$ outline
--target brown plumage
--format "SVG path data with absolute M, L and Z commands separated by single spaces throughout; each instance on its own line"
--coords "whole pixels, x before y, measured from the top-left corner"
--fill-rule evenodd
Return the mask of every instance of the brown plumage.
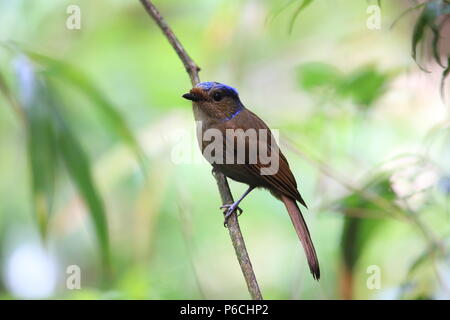
M 227 215 L 231 214 L 237 209 L 240 202 L 253 188 L 264 188 L 270 191 L 272 195 L 283 202 L 289 214 L 297 234 L 303 246 L 312 275 L 316 279 L 320 279 L 320 270 L 318 260 L 310 234 L 296 201 L 306 207 L 306 204 L 298 190 L 296 181 L 289 167 L 288 161 L 279 149 L 268 126 L 255 114 L 243 106 L 235 89 L 219 83 L 207 82 L 198 85 L 182 97 L 193 101 L 195 118 L 197 122 L 199 135 L 199 143 L 204 155 L 214 168 L 233 180 L 247 184 L 250 188 L 240 199 L 230 206 Z M 261 175 L 261 169 L 270 167 L 267 163 L 263 162 L 259 153 L 253 162 L 250 153 L 252 146 L 262 147 L 267 146 L 268 155 L 275 157 L 278 162 L 278 170 L 266 175 Z M 203 138 L 208 129 L 215 129 L 223 135 L 223 145 L 221 151 L 217 148 L 209 157 L 205 152 L 212 141 Z M 244 143 L 245 147 L 244 157 L 238 157 L 238 150 L 236 150 L 239 140 Z M 268 138 L 263 141 L 259 129 L 266 129 Z M 256 129 L 257 135 L 245 135 L 245 131 L 249 129 Z M 226 135 L 227 130 L 237 133 L 230 137 Z M 232 164 L 226 162 L 227 156 L 234 160 Z M 214 158 L 219 150 L 223 156 Z M 223 161 L 216 161 L 219 157 Z

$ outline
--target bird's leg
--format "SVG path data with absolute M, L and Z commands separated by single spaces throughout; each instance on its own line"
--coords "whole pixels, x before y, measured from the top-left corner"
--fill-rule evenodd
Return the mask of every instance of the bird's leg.
M 239 211 L 239 215 L 242 214 L 243 210 L 240 208 L 239 207 L 239 203 L 255 188 L 254 186 L 250 186 L 242 196 L 236 201 L 232 204 L 226 204 L 221 206 L 220 209 L 224 209 L 226 208 L 228 209 L 225 215 L 224 221 L 224 225 L 226 228 L 228 220 L 231 215 L 232 214 L 237 210 Z

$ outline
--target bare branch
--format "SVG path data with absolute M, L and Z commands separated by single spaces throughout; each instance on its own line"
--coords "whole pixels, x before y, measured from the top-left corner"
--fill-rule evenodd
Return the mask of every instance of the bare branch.
M 232 214 L 227 221 L 227 225 L 232 242 L 240 265 L 245 278 L 250 295 L 255 300 L 261 300 L 263 299 L 259 288 L 245 244 L 240 228 L 236 214 Z M 231 204 L 234 202 L 226 177 L 221 173 L 214 170 L 213 174 L 216 180 L 223 204 Z
M 230 217 L 227 225 L 231 239 L 251 297 L 256 300 L 262 300 L 262 297 L 244 241 L 239 225 L 237 215 L 233 213 Z M 190 57 L 160 13 L 151 1 L 147 0 L 140 0 L 149 15 L 150 15 L 160 28 L 178 55 L 184 66 L 191 80 L 192 86 L 200 82 L 198 73 L 200 69 L 194 61 Z M 221 173 L 217 172 L 213 172 L 223 204 L 230 204 L 234 202 L 226 177 Z

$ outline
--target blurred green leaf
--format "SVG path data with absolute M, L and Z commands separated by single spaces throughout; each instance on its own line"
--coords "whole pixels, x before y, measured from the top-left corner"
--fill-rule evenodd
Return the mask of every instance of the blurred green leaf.
M 425 39 L 425 33 L 428 27 L 430 29 L 433 35 L 431 46 L 432 54 L 435 60 L 440 66 L 444 68 L 441 62 L 439 49 L 440 31 L 442 24 L 438 27 L 438 19 L 442 16 L 450 13 L 450 5 L 447 1 L 439 0 L 434 0 L 426 3 L 421 13 L 414 26 L 412 38 L 412 56 L 421 69 L 425 70 L 417 61 L 417 48 L 419 43 Z
M 313 2 L 315 0 L 303 0 L 302 2 L 297 8 L 294 13 L 290 22 L 289 29 L 289 33 L 292 33 L 293 27 L 298 16 L 301 12 L 303 10 Z
M 438 65 L 442 67 L 443 68 L 445 68 L 442 63 L 441 60 L 439 49 L 440 31 L 440 29 L 436 26 L 434 25 L 430 27 L 433 33 L 432 48 L 432 50 L 433 56 Z
M 55 90 L 49 83 L 43 74 L 34 73 L 34 67 L 31 62 L 26 56 L 20 55 L 16 62 L 16 77 L 18 81 L 18 106 L 25 115 L 24 120 L 27 135 L 28 155 L 31 170 L 34 205 L 41 233 L 45 238 L 49 215 L 52 209 L 55 179 L 58 159 L 62 159 L 68 171 L 70 176 L 87 206 L 92 217 L 100 248 L 102 262 L 105 267 L 109 267 L 110 255 L 106 214 L 101 198 L 93 182 L 89 160 L 80 144 L 69 128 L 61 110 L 62 101 Z M 0 74 L 0 90 L 8 97 L 13 104 L 14 98 Z
M 287 2 L 282 6 L 270 12 L 269 13 L 266 18 L 265 23 L 267 24 L 271 23 L 271 21 L 275 20 L 279 15 L 291 5 L 297 1 L 295 0 L 291 0 Z
M 297 71 L 298 73 L 298 79 L 300 86 L 306 90 L 310 90 L 323 87 L 337 87 L 341 80 L 341 75 L 338 69 L 331 65 L 325 63 L 317 62 L 311 62 L 299 66 Z
M 12 95 L 5 78 L 0 70 L 0 91 L 4 96 L 7 101 L 11 101 L 11 99 Z
M 360 257 L 362 256 L 364 249 L 367 245 L 376 231 L 384 222 L 382 219 L 372 218 L 359 218 L 346 216 L 344 220 L 344 225 L 341 240 L 341 250 L 344 263 L 348 270 L 352 271 Z
M 300 86 L 304 89 L 310 91 L 319 88 L 329 88 L 334 90 L 339 97 L 352 99 L 358 106 L 369 107 L 385 92 L 386 88 L 394 73 L 392 72 L 384 72 L 378 71 L 376 67 L 372 65 L 367 65 L 355 70 L 347 75 L 343 74 L 335 67 L 324 63 L 316 62 L 312 62 L 298 66 L 298 81 Z
M 57 138 L 59 151 L 61 152 L 61 157 L 69 173 L 84 201 L 88 207 L 91 214 L 98 239 L 102 255 L 102 261 L 105 267 L 109 267 L 110 257 L 109 242 L 107 222 L 104 206 L 101 198 L 95 186 L 93 181 L 89 159 L 78 141 L 72 133 L 61 115 L 57 114 L 58 123 L 57 130 Z
M 343 96 L 350 96 L 356 104 L 369 107 L 385 92 L 388 82 L 392 76 L 388 73 L 383 73 L 379 71 L 372 65 L 369 65 L 355 71 L 347 77 L 343 79 L 337 92 Z
M 442 74 L 441 81 L 440 90 L 442 99 L 444 99 L 444 92 L 445 82 L 447 78 L 450 73 L 450 55 L 447 59 L 447 66 L 445 70 L 444 70 Z
M 51 114 L 46 100 L 45 102 L 45 89 L 39 86 L 36 89 L 36 96 L 31 100 L 29 104 L 24 104 L 28 126 L 27 129 L 28 158 L 30 163 L 32 176 L 32 185 L 34 202 L 34 206 L 38 221 L 41 233 L 45 239 L 47 232 L 48 219 L 52 212 L 55 180 L 57 165 L 56 136 Z
M 4 97 L 8 104 L 9 103 L 12 109 L 16 112 L 20 119 L 20 120 L 25 121 L 23 112 L 16 100 L 8 85 L 4 76 L 0 70 L 0 92 Z
M 412 39 L 412 55 L 413 59 L 417 62 L 417 47 L 420 41 L 423 39 L 425 31 L 426 26 L 431 22 L 432 23 L 436 17 L 437 13 L 430 4 L 432 3 L 428 3 L 422 11 L 414 27 Z
M 360 193 L 364 192 L 366 194 L 376 195 L 388 201 L 393 201 L 397 198 L 391 188 L 391 184 L 387 175 L 383 173 L 373 177 L 362 187 L 360 191 L 355 192 L 343 198 L 339 202 L 339 210 L 357 209 L 366 210 L 383 210 L 376 202 L 369 200 Z
M 34 52 L 28 51 L 29 56 L 36 61 L 43 64 L 49 68 L 49 73 L 52 74 L 54 73 L 59 75 L 66 81 L 83 93 L 88 96 L 90 100 L 97 108 L 101 117 L 107 128 L 114 134 L 121 138 L 132 150 L 138 159 L 144 174 L 146 173 L 145 167 L 146 159 L 145 154 L 134 135 L 132 131 L 128 126 L 122 115 L 118 112 L 118 108 L 112 104 L 94 84 L 90 80 L 85 74 L 76 68 L 62 61 L 40 54 Z
M 367 218 L 363 216 L 368 212 L 379 212 L 383 210 L 374 202 L 368 200 L 359 193 L 355 192 L 345 197 L 339 201 L 339 210 L 346 212 L 347 214 L 344 221 L 344 227 L 341 239 L 341 251 L 344 262 L 348 270 L 352 270 L 361 256 L 365 248 L 379 227 L 384 223 L 383 217 L 380 213 L 380 218 Z M 384 175 L 380 175 L 375 177 L 368 182 L 362 190 L 367 193 L 376 195 L 386 200 L 391 202 L 395 200 L 395 195 L 391 188 L 390 180 Z M 359 213 L 360 217 L 351 216 L 351 214 Z
M 426 3 L 421 3 L 409 8 L 400 14 L 401 15 L 397 17 L 391 25 L 390 28 L 392 29 L 396 24 L 399 20 L 409 13 L 422 7 L 426 5 Z
M 441 97 L 444 98 L 444 86 L 445 80 L 448 75 L 448 63 L 446 68 L 442 63 L 439 45 L 441 37 L 441 30 L 449 17 L 450 9 L 450 3 L 446 0 L 433 0 L 419 4 L 407 10 L 394 22 L 392 26 L 402 17 L 409 12 L 410 12 L 423 6 L 422 11 L 414 26 L 412 37 L 412 56 L 414 60 L 421 69 L 428 72 L 417 60 L 417 48 L 420 42 L 424 43 L 427 29 L 431 31 L 432 35 L 431 48 L 431 54 L 437 64 L 445 69 L 441 81 Z M 440 20 L 443 15 L 447 15 L 444 19 Z
M 433 247 L 428 248 L 423 252 L 414 260 L 413 261 L 408 270 L 406 277 L 407 279 L 412 278 L 413 275 L 421 266 L 430 261 L 430 257 L 434 257 L 433 256 L 439 248 L 435 246 L 431 246 Z
M 12 94 L 6 87 L 5 82 L 1 86 L 8 96 L 10 101 L 17 109 L 21 109 L 21 115 L 24 115 L 27 142 L 28 158 L 30 166 L 32 185 L 33 205 L 41 235 L 45 239 L 47 235 L 47 229 L 49 216 L 52 212 L 55 180 L 57 163 L 57 155 L 55 141 L 55 133 L 52 119 L 52 115 L 47 100 L 46 89 L 43 82 L 36 78 L 32 64 L 25 56 L 21 55 L 15 60 L 16 77 L 18 80 L 18 100 L 14 99 Z

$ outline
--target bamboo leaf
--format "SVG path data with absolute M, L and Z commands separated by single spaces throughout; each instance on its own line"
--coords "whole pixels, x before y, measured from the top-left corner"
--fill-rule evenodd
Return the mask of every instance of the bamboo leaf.
M 12 108 L 16 113 L 20 119 L 20 120 L 25 121 L 23 112 L 17 101 L 14 96 L 10 89 L 6 80 L 3 74 L 0 71 L 0 93 L 4 96 L 5 100 L 9 103 Z
M 425 3 L 421 3 L 406 10 L 396 18 L 392 24 L 391 23 L 390 29 L 394 28 L 394 27 L 398 22 L 399 21 L 405 16 L 409 13 L 420 8 L 425 6 L 427 4 Z
M 344 263 L 350 272 L 353 270 L 373 236 L 379 228 L 385 221 L 381 219 L 373 218 L 360 218 L 345 216 L 343 231 L 341 241 L 341 250 Z
M 303 10 L 310 5 L 313 1 L 314 0 L 303 0 L 303 1 L 295 11 L 290 22 L 289 29 L 289 34 L 291 34 L 293 29 L 293 27 L 298 16 L 301 12 Z
M 363 218 L 346 216 L 344 222 L 344 228 L 341 240 L 341 251 L 344 262 L 349 271 L 353 270 L 368 243 L 379 228 L 385 221 L 379 218 Z M 391 189 L 390 182 L 384 174 L 376 176 L 372 179 L 364 186 L 363 190 L 371 194 L 375 194 L 389 201 L 395 201 L 395 194 Z M 376 212 L 383 211 L 377 205 L 363 198 L 357 193 L 352 193 L 340 201 L 339 209 L 343 211 L 355 210 L 359 210 L 363 212 L 369 210 Z
M 441 61 L 440 53 L 439 52 L 439 48 L 440 32 L 439 28 L 434 25 L 431 27 L 432 33 L 433 31 L 432 50 L 433 56 L 435 60 L 438 64 L 440 66 L 443 68 L 445 68 Z
M 81 145 L 73 134 L 60 114 L 57 114 L 58 125 L 57 130 L 57 137 L 58 147 L 63 161 L 71 177 L 90 212 L 100 246 L 102 262 L 105 267 L 109 266 L 110 259 L 109 240 L 106 214 L 102 200 L 95 186 L 93 181 L 89 159 Z
M 296 0 L 291 0 L 289 1 L 281 7 L 273 12 L 273 13 L 267 15 L 265 22 L 265 24 L 268 24 L 275 20 L 280 14 L 292 4 L 296 2 Z
M 16 71 L 16 76 L 18 80 L 18 102 L 25 116 L 28 158 L 31 172 L 33 204 L 41 235 L 45 240 L 47 233 L 48 219 L 52 212 L 54 191 L 54 183 L 56 174 L 57 160 L 57 156 L 54 126 L 52 120 L 52 115 L 48 104 L 46 92 L 43 82 L 38 79 L 35 74 L 31 63 L 25 56 L 21 56 L 15 61 Z
M 45 239 L 47 232 L 48 219 L 52 212 L 55 180 L 57 164 L 57 158 L 55 132 L 48 106 L 40 101 L 36 101 L 37 103 L 30 106 L 26 106 L 27 132 L 28 157 L 30 164 L 32 176 L 32 183 L 34 206 L 40 230 Z M 38 90 L 40 95 L 43 94 L 42 90 Z
M 70 129 L 61 111 L 62 101 L 44 73 L 38 74 L 34 72 L 34 67 L 26 55 L 21 55 L 16 64 L 16 76 L 18 80 L 19 94 L 17 104 L 4 79 L 0 74 L 0 90 L 12 104 L 14 104 L 23 111 L 27 134 L 28 156 L 30 163 L 34 204 L 41 232 L 45 236 L 48 223 L 48 218 L 51 211 L 54 189 L 54 183 L 58 159 L 62 160 L 71 178 L 89 210 L 98 240 L 102 264 L 106 273 L 109 271 L 110 259 L 109 241 L 106 215 L 103 203 L 93 181 L 89 159 L 81 145 Z M 106 99 L 104 110 L 115 125 L 122 125 L 122 119 L 116 114 L 114 109 L 108 110 L 109 106 Z M 97 99 L 102 100 L 102 96 L 98 94 Z M 91 88 L 93 95 L 96 91 Z M 130 134 L 125 131 L 123 135 Z M 81 76 L 80 81 L 84 80 Z M 127 130 L 125 126 L 123 130 Z
M 412 41 L 412 56 L 420 68 L 427 72 L 422 66 L 417 63 L 417 48 L 418 44 L 422 39 L 424 35 L 426 24 L 427 26 L 427 20 L 426 7 L 421 14 L 414 27 Z
M 85 74 L 76 68 L 62 61 L 43 55 L 28 51 L 28 53 L 34 60 L 47 66 L 54 72 L 62 77 L 67 82 L 85 94 L 96 107 L 106 126 L 112 133 L 119 137 L 129 146 L 136 156 L 140 164 L 144 175 L 146 171 L 146 158 L 144 153 L 132 131 L 128 126 L 122 115 L 118 112 L 118 108 L 111 103 L 108 99 L 89 79 Z
M 5 78 L 1 72 L 0 70 L 0 91 L 4 96 L 7 101 L 10 102 L 11 100 L 12 95 Z
M 93 182 L 89 160 L 81 145 L 70 129 L 61 111 L 62 101 L 47 79 L 41 74 L 34 73 L 33 64 L 23 55 L 18 61 L 16 66 L 19 85 L 19 104 L 24 112 L 26 121 L 28 152 L 32 176 L 32 185 L 34 204 L 41 232 L 45 237 L 50 211 L 51 213 L 57 164 L 59 157 L 63 162 L 71 178 L 89 210 L 98 240 L 102 264 L 107 272 L 110 260 L 109 242 L 106 215 L 102 200 Z M 0 87 L 4 87 L 3 83 Z
M 427 72 L 429 72 L 420 65 L 417 61 L 417 47 L 420 42 L 424 40 L 425 34 L 427 27 L 433 32 L 432 51 L 435 59 L 441 66 L 439 54 L 438 50 L 438 46 L 440 35 L 439 29 L 436 25 L 436 21 L 439 16 L 446 13 L 446 9 L 443 5 L 442 1 L 438 0 L 439 1 L 431 1 L 426 4 L 419 17 L 414 27 L 412 39 L 412 56 L 413 58 L 421 69 Z
M 447 60 L 447 66 L 445 70 L 443 71 L 441 79 L 440 90 L 441 96 L 444 101 L 445 95 L 445 91 L 444 93 L 445 86 L 445 82 L 447 78 L 450 73 L 450 55 Z

